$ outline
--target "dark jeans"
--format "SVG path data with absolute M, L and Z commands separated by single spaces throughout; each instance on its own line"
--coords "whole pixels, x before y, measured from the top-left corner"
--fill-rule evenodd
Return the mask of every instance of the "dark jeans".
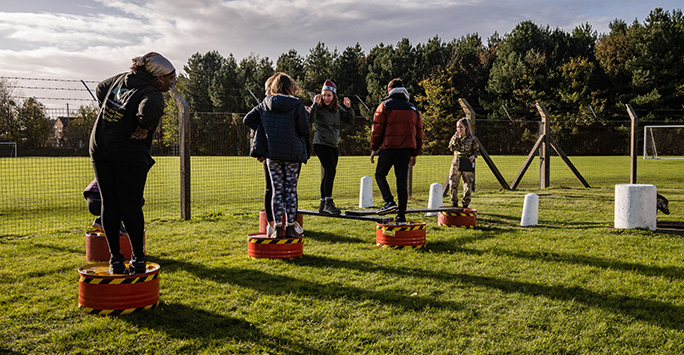
M 119 225 L 123 221 L 129 236 L 133 253 L 137 259 L 145 257 L 144 248 L 144 217 L 141 204 L 143 196 L 149 165 L 141 162 L 125 162 L 97 161 L 92 164 L 97 181 L 102 200 L 101 213 L 103 227 L 112 257 L 122 257 L 119 240 Z
M 336 167 L 338 163 L 338 149 L 330 146 L 319 144 L 314 144 L 314 150 L 321 164 L 322 169 L 322 173 L 320 189 L 321 198 L 332 197 L 334 181 L 336 174 Z
M 398 198 L 398 215 L 404 215 L 407 207 L 408 193 L 408 172 L 410 160 L 413 153 L 414 149 L 410 148 L 402 149 L 383 149 L 379 151 L 375 175 L 376 180 L 384 201 L 387 202 L 395 201 L 386 178 L 391 168 L 394 167 L 394 171 L 396 179 L 397 192 Z

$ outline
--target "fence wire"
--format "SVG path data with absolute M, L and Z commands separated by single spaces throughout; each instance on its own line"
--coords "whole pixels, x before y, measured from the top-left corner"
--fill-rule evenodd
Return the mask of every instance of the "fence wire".
M 94 177 L 86 146 L 81 151 L 53 149 L 40 156 L 27 156 L 19 149 L 17 159 L 0 150 L 0 179 L 4 186 L 0 191 L 0 236 L 23 236 L 59 231 L 86 231 L 95 217 L 88 213 L 82 191 Z M 242 114 L 218 113 L 192 113 L 191 118 L 191 213 L 194 218 L 237 213 L 255 213 L 262 208 L 264 177 L 262 165 L 248 155 L 249 131 L 241 122 Z M 554 137 L 592 187 L 611 187 L 616 184 L 629 182 L 629 121 L 618 121 L 585 126 L 577 126 L 554 133 Z M 150 171 L 145 192 L 146 203 L 144 209 L 147 220 L 180 219 L 180 163 L 176 121 L 170 120 L 163 123 L 155 134 L 153 153 L 156 163 Z M 476 134 L 509 184 L 518 172 L 538 136 L 539 121 L 511 121 L 477 120 Z M 373 175 L 375 167 L 368 159 L 370 124 L 368 119 L 359 116 L 356 126 L 345 128 L 340 147 L 342 154 L 339 161 L 334 194 L 337 204 L 344 208 L 358 208 L 360 178 Z M 435 146 L 431 155 L 421 155 L 413 172 L 413 204 L 427 204 L 431 183 L 445 183 L 449 169 L 451 157 L 445 147 Z M 319 200 L 320 163 L 313 155 L 308 163 L 303 165 L 298 192 L 300 208 L 317 208 Z M 582 187 L 558 157 L 552 160 L 551 186 Z M 502 188 L 482 159 L 478 159 L 476 192 L 496 191 Z M 517 187 L 521 190 L 539 189 L 539 164 L 536 159 Z M 678 178 L 660 182 L 658 188 L 677 185 Z M 374 184 L 375 205 L 381 205 L 379 190 Z M 390 185 L 394 186 L 393 178 L 390 173 Z M 643 136 L 638 134 L 640 148 Z M 643 132 L 643 123 L 637 133 Z

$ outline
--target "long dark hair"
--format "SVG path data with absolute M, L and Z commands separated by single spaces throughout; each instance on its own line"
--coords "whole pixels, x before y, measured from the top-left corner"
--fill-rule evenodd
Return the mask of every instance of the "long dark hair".
M 324 100 L 323 102 L 322 96 L 318 107 L 327 109 L 333 112 L 338 109 L 338 97 L 336 93 L 331 91 L 333 98 L 329 105 L 325 105 Z

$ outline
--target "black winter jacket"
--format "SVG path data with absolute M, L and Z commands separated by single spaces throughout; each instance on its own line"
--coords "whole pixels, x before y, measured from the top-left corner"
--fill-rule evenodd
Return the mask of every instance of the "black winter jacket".
M 98 84 L 96 94 L 101 108 L 91 133 L 89 145 L 89 150 L 92 161 L 116 161 L 120 162 L 135 161 L 147 163 L 150 167 L 155 163 L 150 154 L 150 149 L 153 135 L 163 114 L 165 106 L 163 95 L 160 90 L 153 85 L 154 77 L 143 71 L 135 73 L 123 73 L 104 80 Z M 130 138 L 138 126 L 148 129 L 148 135 L 146 139 L 141 140 Z
M 306 162 L 310 155 L 309 143 L 310 139 L 309 116 L 303 103 L 298 99 L 294 97 L 278 95 L 272 95 L 266 97 L 262 102 L 251 110 L 243 119 L 243 123 L 254 130 L 250 155 L 254 157 L 262 157 L 281 161 Z

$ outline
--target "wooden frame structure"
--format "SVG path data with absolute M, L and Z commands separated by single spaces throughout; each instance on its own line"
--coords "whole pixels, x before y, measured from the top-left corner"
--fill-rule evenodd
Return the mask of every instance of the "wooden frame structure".
M 541 167 L 540 170 L 540 188 L 546 188 L 550 186 L 550 154 L 549 145 L 553 148 L 585 188 L 589 188 L 590 186 L 571 162 L 567 156 L 558 144 L 553 138 L 549 132 L 549 115 L 544 106 L 540 102 L 536 102 L 536 106 L 541 116 L 541 131 L 538 139 L 531 150 L 522 167 L 510 185 L 512 190 L 515 190 L 517 187 L 532 161 L 538 149 Z

